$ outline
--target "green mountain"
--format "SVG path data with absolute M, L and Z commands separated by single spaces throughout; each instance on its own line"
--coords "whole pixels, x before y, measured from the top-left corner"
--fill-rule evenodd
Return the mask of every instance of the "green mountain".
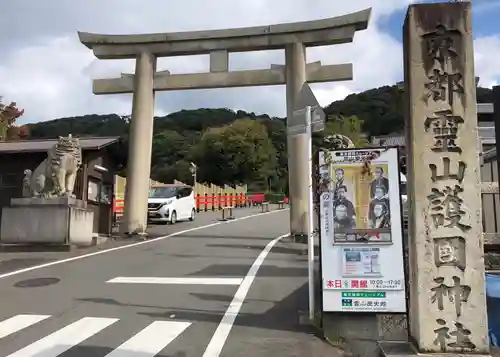
M 174 178 L 190 182 L 189 162 L 194 161 L 199 166 L 198 179 L 216 184 L 233 183 L 246 183 L 256 190 L 268 189 L 279 190 L 286 190 L 287 161 L 286 152 L 286 120 L 242 111 L 234 111 L 227 109 L 199 109 L 195 110 L 184 110 L 161 117 L 155 117 L 154 128 L 152 168 L 152 178 L 164 182 L 171 182 Z M 394 86 L 386 86 L 347 96 L 344 100 L 334 102 L 325 108 L 328 119 L 326 132 L 318 136 L 317 141 L 324 135 L 339 132 L 357 139 L 362 132 L 369 136 L 382 135 L 402 131 L 404 126 L 403 109 L 403 91 Z M 90 114 L 85 116 L 62 118 L 28 125 L 30 138 L 53 138 L 70 134 L 77 136 L 122 136 L 126 143 L 129 123 L 129 119 L 113 114 L 102 115 Z M 492 90 L 478 87 L 477 96 L 478 102 L 492 102 Z

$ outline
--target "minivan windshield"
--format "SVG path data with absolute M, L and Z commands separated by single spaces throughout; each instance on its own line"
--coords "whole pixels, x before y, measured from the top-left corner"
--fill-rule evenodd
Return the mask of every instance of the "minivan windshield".
M 156 188 L 151 188 L 149 192 L 149 198 L 170 198 L 175 197 L 178 192 L 178 188 L 176 187 L 154 187 Z

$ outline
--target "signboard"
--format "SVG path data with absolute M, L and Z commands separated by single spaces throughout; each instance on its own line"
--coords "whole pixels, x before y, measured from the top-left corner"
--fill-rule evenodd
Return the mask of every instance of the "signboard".
M 305 82 L 302 87 L 300 92 L 294 109 L 299 110 L 309 106 L 312 108 L 311 123 L 311 128 L 312 132 L 318 132 L 324 130 L 325 126 L 325 114 L 323 110 L 313 92 L 311 88 L 307 82 Z
M 287 122 L 287 135 L 292 136 L 303 134 L 307 133 L 307 108 L 298 110 L 294 110 L 293 115 Z
M 403 253 L 400 189 L 397 148 L 372 148 L 368 149 L 350 149 L 329 152 L 330 163 L 325 165 L 325 155 L 320 151 L 320 173 L 329 183 L 328 189 L 320 195 L 321 238 L 322 255 L 323 311 L 380 312 L 406 312 L 406 298 Z M 376 158 L 371 160 L 371 174 L 363 173 L 363 162 L 374 153 Z
M 325 128 L 325 114 L 323 110 L 320 106 L 313 107 L 311 122 L 311 128 L 312 132 L 319 132 L 324 130 Z
M 379 312 L 383 312 L 387 311 L 387 304 L 388 306 L 387 296 L 385 292 L 342 292 L 341 295 L 342 300 L 341 301 L 342 311 L 348 311 Z

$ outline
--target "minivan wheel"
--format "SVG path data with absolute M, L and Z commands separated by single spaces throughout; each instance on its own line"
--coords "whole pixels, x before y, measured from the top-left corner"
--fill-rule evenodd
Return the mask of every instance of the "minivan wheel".
M 169 223 L 174 224 L 177 222 L 176 212 L 174 210 L 171 215 L 171 222 Z
M 191 217 L 189 219 L 190 221 L 194 221 L 196 213 L 195 209 L 193 208 L 191 213 Z

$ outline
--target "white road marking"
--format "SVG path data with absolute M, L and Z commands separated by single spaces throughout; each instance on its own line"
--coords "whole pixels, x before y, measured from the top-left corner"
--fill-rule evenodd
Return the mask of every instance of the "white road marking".
M 282 212 L 285 210 L 276 210 L 247 216 L 238 218 L 228 221 L 223 221 L 214 223 L 207 225 L 192 228 L 152 239 L 125 245 L 104 250 L 98 251 L 69 258 L 55 261 L 26 268 L 14 271 L 8 273 L 0 274 L 0 279 L 48 267 L 78 260 L 111 252 L 143 245 L 149 244 L 186 233 L 224 224 L 229 224 L 240 221 L 264 215 Z
M 190 285 L 239 285 L 243 282 L 243 278 L 220 278 L 198 277 L 129 277 L 117 277 L 107 281 L 107 283 L 114 283 L 137 284 L 167 284 Z
M 119 320 L 111 317 L 109 318 L 85 317 L 77 321 L 13 353 L 6 357 L 56 357 L 78 344 L 94 335 Z
M 263 251 L 259 255 L 252 265 L 239 288 L 238 289 L 216 330 L 211 339 L 202 357 L 219 357 L 223 347 L 228 337 L 233 325 L 251 286 L 257 274 L 260 267 L 270 251 L 277 242 L 288 235 L 288 234 L 276 238 L 267 244 Z
M 4 321 L 0 322 L 0 338 L 3 338 L 21 330 L 44 320 L 50 317 L 50 315 L 37 315 L 21 314 L 12 317 Z
M 155 356 L 192 324 L 190 322 L 170 321 L 155 321 L 149 325 L 110 353 L 105 356 L 107 357 L 151 357 Z

